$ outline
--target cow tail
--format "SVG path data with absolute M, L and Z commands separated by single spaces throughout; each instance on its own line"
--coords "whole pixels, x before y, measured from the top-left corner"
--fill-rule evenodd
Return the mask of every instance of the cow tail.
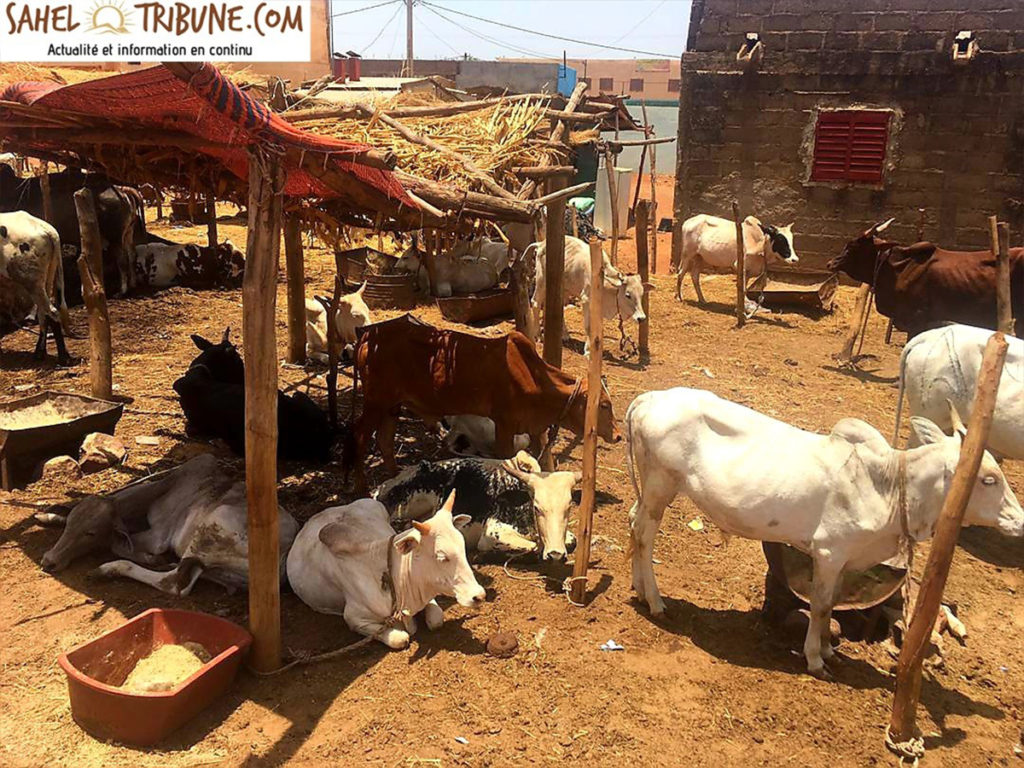
M 899 371 L 899 379 L 898 396 L 896 418 L 892 446 L 895 450 L 898 446 L 901 419 L 906 383 L 906 363 L 909 353 L 913 346 L 912 340 L 904 348 L 900 356 Z
M 633 410 L 638 400 L 634 400 L 628 408 L 625 416 L 626 428 L 626 458 L 629 478 L 633 486 L 637 505 L 639 505 L 641 490 L 636 475 L 632 423 Z M 624 556 L 627 562 L 631 562 L 635 549 L 635 542 L 632 533 L 632 525 Z
M 56 260 L 55 279 L 53 286 L 54 294 L 57 298 L 56 302 L 61 326 L 66 336 L 72 336 L 69 311 L 66 299 L 66 290 L 63 263 L 63 255 L 59 235 L 55 234 L 53 241 L 53 246 Z

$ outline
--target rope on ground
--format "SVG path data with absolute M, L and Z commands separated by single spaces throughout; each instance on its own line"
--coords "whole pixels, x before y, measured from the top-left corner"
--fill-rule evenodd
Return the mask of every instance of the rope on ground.
M 366 645 L 374 640 L 375 636 L 368 636 L 341 648 L 315 655 L 305 654 L 298 655 L 294 660 L 277 669 L 265 672 L 254 669 L 247 664 L 248 671 L 259 677 L 268 677 L 275 676 L 297 666 L 315 663 L 343 655 Z
M 585 607 L 584 604 L 573 601 L 570 595 L 572 584 L 576 581 L 582 580 L 586 582 L 586 576 L 568 577 L 561 581 L 553 577 L 542 574 L 537 574 L 526 576 L 515 575 L 509 570 L 508 566 L 512 561 L 529 553 L 527 552 L 521 552 L 513 555 L 508 558 L 503 565 L 503 571 L 508 578 L 519 581 L 532 582 L 539 587 L 545 582 L 549 581 L 560 586 L 568 602 L 572 605 L 578 607 Z
M 924 742 L 923 737 L 912 737 L 904 741 L 896 742 L 893 738 L 890 728 L 887 725 L 885 733 L 885 744 L 888 749 L 899 757 L 899 761 L 900 765 L 908 765 L 913 768 L 917 768 L 920 760 L 925 754 Z
M 567 577 L 564 581 L 562 585 L 563 590 L 566 596 L 567 601 L 572 605 L 576 607 L 586 607 L 584 603 L 575 602 L 571 597 L 571 592 L 572 584 L 577 581 L 583 581 L 584 583 L 588 580 L 586 576 L 576 576 L 574 577 Z

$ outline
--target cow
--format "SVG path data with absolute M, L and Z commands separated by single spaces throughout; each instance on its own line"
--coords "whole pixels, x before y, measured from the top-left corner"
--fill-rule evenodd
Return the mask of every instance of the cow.
M 165 288 L 178 285 L 194 289 L 207 289 L 216 288 L 235 289 L 240 288 L 244 277 L 245 257 L 229 239 L 213 248 L 192 244 L 183 245 L 161 242 L 149 243 L 135 246 L 134 267 L 137 285 L 150 288 Z
M 632 584 L 654 615 L 665 613 L 652 566 L 653 543 L 665 508 L 681 491 L 724 532 L 758 540 L 788 544 L 811 556 L 814 564 L 810 600 L 811 616 L 803 650 L 811 675 L 829 677 L 824 661 L 834 654 L 827 640 L 834 597 L 843 571 L 864 571 L 898 555 L 905 536 L 917 541 L 931 537 L 959 458 L 962 435 L 959 430 L 949 438 L 931 421 L 915 416 L 911 422 L 922 446 L 904 451 L 894 450 L 874 427 L 857 419 L 841 419 L 828 435 L 812 434 L 702 390 L 679 388 L 642 394 L 631 403 L 626 416 L 628 470 L 638 498 L 630 510 Z M 1024 536 L 1024 513 L 992 455 L 985 453 L 973 485 L 964 520 L 965 524 L 993 526 L 1009 536 Z M 752 458 L 767 450 L 787 460 L 763 465 L 758 472 L 750 472 Z
M 173 387 L 178 396 L 186 418 L 186 429 L 190 435 L 220 437 L 238 455 L 245 455 L 245 395 L 244 362 L 229 338 L 229 329 L 225 329 L 221 343 L 215 344 L 198 335 L 190 337 L 200 352 L 184 375 L 174 382 Z M 329 460 L 333 437 L 326 415 L 309 397 L 299 391 L 287 396 L 278 390 L 277 401 L 278 439 L 277 452 L 280 459 L 325 462 Z
M 655 287 L 652 283 L 644 283 L 638 274 L 624 274 L 612 265 L 606 253 L 602 251 L 603 261 L 602 317 L 607 320 L 618 315 L 621 335 L 620 348 L 625 348 L 627 337 L 624 324 L 630 320 L 641 322 L 647 319 L 642 302 L 645 291 L 653 291 Z M 590 322 L 589 297 L 591 274 L 591 262 L 589 244 L 573 236 L 566 236 L 564 249 L 563 300 L 565 304 L 582 299 L 585 342 L 584 355 L 589 357 L 589 326 Z M 545 290 L 546 242 L 536 242 L 531 247 L 535 250 L 536 266 L 535 288 L 531 303 L 536 311 L 543 311 L 545 303 Z M 563 324 L 563 331 L 567 336 L 567 329 Z
M 395 649 L 406 648 L 417 628 L 415 614 L 421 612 L 429 629 L 441 628 L 444 613 L 436 601 L 437 595 L 453 596 L 462 607 L 478 607 L 487 595 L 477 582 L 467 560 L 465 540 L 458 529 L 470 522 L 466 515 L 453 516 L 454 493 L 434 515 L 425 521 L 414 521 L 411 529 L 397 534 L 390 524 L 386 508 L 377 500 L 361 499 L 344 506 L 328 508 L 310 518 L 299 532 L 287 558 L 287 575 L 291 588 L 304 603 L 317 612 L 342 615 L 349 628 Z
M 40 329 L 35 354 L 40 360 L 46 357 L 48 328 L 53 330 L 59 365 L 66 366 L 72 362 L 65 345 L 64 332 L 68 324 L 68 310 L 65 298 L 60 239 L 57 232 L 50 224 L 23 211 L 0 214 L 0 277 L 5 278 L 10 297 L 2 303 L 13 305 L 11 313 L 18 314 L 16 307 L 24 303 L 18 298 L 30 297 Z M 24 314 L 17 322 L 24 319 Z
M 340 297 L 335 323 L 338 342 L 343 346 L 354 344 L 357 340 L 357 331 L 373 322 L 372 315 L 363 298 L 366 285 L 366 281 L 355 291 Z M 305 304 L 306 312 L 306 352 L 308 357 L 324 362 L 327 358 L 328 341 L 327 310 L 324 305 L 326 300 L 315 299 L 311 300 L 307 299 Z
M 672 265 L 677 273 L 676 300 L 682 301 L 682 284 L 684 276 L 689 272 L 700 305 L 706 304 L 700 285 L 700 273 L 708 269 L 736 272 L 737 260 L 736 225 L 734 221 L 699 213 L 682 223 L 681 234 L 682 244 L 678 263 Z M 746 275 L 763 273 L 772 260 L 793 265 L 799 261 L 794 245 L 793 224 L 782 227 L 764 224 L 754 216 L 747 216 L 742 223 L 743 241 Z
M 952 325 L 923 332 L 910 340 L 904 348 L 900 360 L 900 385 L 893 445 L 897 444 L 905 394 L 911 416 L 926 417 L 945 430 L 952 429 L 952 423 L 948 403 L 952 403 L 957 411 L 969 419 L 972 412 L 973 399 L 985 346 L 992 335 L 991 330 L 962 325 Z M 999 384 L 995 409 L 987 446 L 996 455 L 1024 461 L 1024 340 L 1007 336 L 1008 349 Z
M 920 242 L 906 247 L 878 237 L 895 219 L 871 227 L 846 245 L 842 253 L 828 263 L 828 268 L 845 274 L 854 280 L 873 286 L 877 311 L 892 319 L 895 327 L 908 333 L 911 338 L 922 332 L 950 322 L 995 330 L 997 317 L 996 289 L 997 279 L 997 260 L 990 251 L 961 252 L 942 249 L 929 242 Z M 1011 277 L 1011 303 L 1018 337 L 1024 336 L 1024 247 L 1009 250 Z
M 121 559 L 102 564 L 97 571 L 100 576 L 130 578 L 172 595 L 188 596 L 199 577 L 222 585 L 230 591 L 245 587 L 248 581 L 247 507 L 245 482 L 226 477 L 211 454 L 202 454 L 171 470 L 151 476 L 108 495 L 86 497 L 75 505 L 64 521 L 48 512 L 47 521 L 63 522 L 64 529 L 58 541 L 42 556 L 41 565 L 46 572 L 58 572 L 80 557 L 103 548 Z M 284 560 L 298 530 L 298 524 L 284 508 L 278 507 L 278 524 L 283 576 Z M 175 563 L 173 569 L 161 568 L 170 557 Z
M 140 219 L 134 197 L 102 176 L 70 168 L 48 175 L 54 220 L 49 222 L 57 231 L 64 247 L 75 257 L 81 248 L 80 230 L 73 194 L 80 188 L 92 190 L 103 246 L 104 282 L 109 295 L 125 295 L 135 282 L 131 263 L 134 246 L 145 234 L 144 216 Z M 39 178 L 21 179 L 9 165 L 0 164 L 0 212 L 23 210 L 39 218 L 44 218 L 43 197 Z M 77 281 L 78 269 L 66 269 L 68 297 L 73 301 L 79 300 L 80 285 Z
M 498 284 L 501 274 L 510 266 L 509 247 L 504 243 L 479 238 L 469 241 L 462 241 L 449 253 L 427 257 L 434 260 L 435 270 L 433 291 L 437 297 L 449 297 L 455 294 L 466 294 L 489 289 Z M 394 264 L 398 272 L 416 273 L 420 289 L 425 292 L 430 288 L 428 271 L 423 263 L 424 255 L 413 243 Z
M 496 551 L 517 553 L 537 551 L 543 561 L 563 561 L 576 541 L 567 531 L 573 488 L 581 480 L 581 474 L 566 471 L 542 472 L 535 459 L 521 451 L 514 459 L 492 460 L 460 458 L 434 462 L 422 462 L 380 485 L 371 495 L 388 509 L 392 524 L 401 530 L 413 521 L 426 519 L 450 493 L 455 493 L 457 499 L 452 513 L 468 515 L 471 520 L 462 530 L 468 548 L 482 552 Z
M 495 423 L 490 418 L 465 414 L 447 415 L 441 421 L 441 426 L 445 428 L 444 442 L 450 452 L 456 455 L 468 457 L 495 458 Z M 526 434 L 516 434 L 513 441 L 513 448 L 516 452 L 525 451 L 530 447 L 530 436 Z
M 437 423 L 445 414 L 455 412 L 489 417 L 496 423 L 495 453 L 502 458 L 512 457 L 515 434 L 529 433 L 534 452 L 539 452 L 542 433 L 552 424 L 562 425 L 579 435 L 583 430 L 587 383 L 584 378 L 575 378 L 544 362 L 527 336 L 514 331 L 504 337 L 488 338 L 436 328 L 406 315 L 367 327 L 357 345 L 353 379 L 364 382 L 363 411 L 356 423 L 352 442 L 347 445 L 344 463 L 346 471 L 356 466 L 356 488 L 365 489 L 363 461 L 374 431 L 388 476 L 396 474 L 394 442 L 398 416 L 403 406 L 421 419 Z M 606 442 L 617 442 L 621 439 L 608 394 L 601 389 L 597 433 Z

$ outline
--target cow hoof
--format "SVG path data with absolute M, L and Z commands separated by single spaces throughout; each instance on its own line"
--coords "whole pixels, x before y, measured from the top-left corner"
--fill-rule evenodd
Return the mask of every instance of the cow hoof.
M 381 639 L 388 647 L 394 650 L 401 650 L 407 648 L 410 643 L 410 638 L 409 633 L 403 630 L 392 629 L 385 632 Z
M 120 575 L 120 571 L 116 563 L 106 563 L 92 570 L 87 573 L 87 579 L 95 581 L 109 581 Z
M 834 677 L 825 665 L 823 663 L 820 668 L 816 669 L 808 668 L 808 673 L 818 679 L 827 682 L 834 682 Z
M 443 610 L 438 606 L 428 604 L 424 610 L 424 618 L 427 628 L 431 630 L 438 630 L 443 626 L 444 620 Z

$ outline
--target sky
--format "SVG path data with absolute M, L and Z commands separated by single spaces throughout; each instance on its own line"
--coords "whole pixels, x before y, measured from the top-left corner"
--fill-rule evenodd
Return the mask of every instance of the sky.
M 561 58 L 564 50 L 570 58 L 678 58 L 685 44 L 691 0 L 414 0 L 414 48 L 416 59 L 460 58 L 466 53 L 478 59 L 515 58 Z M 394 0 L 375 8 L 366 9 L 385 0 L 332 0 L 335 51 L 353 50 L 368 58 L 405 58 L 406 12 L 404 0 Z M 462 16 L 455 12 L 581 41 L 575 42 L 551 39 Z M 603 49 L 585 43 L 597 43 L 642 51 L 636 52 Z

